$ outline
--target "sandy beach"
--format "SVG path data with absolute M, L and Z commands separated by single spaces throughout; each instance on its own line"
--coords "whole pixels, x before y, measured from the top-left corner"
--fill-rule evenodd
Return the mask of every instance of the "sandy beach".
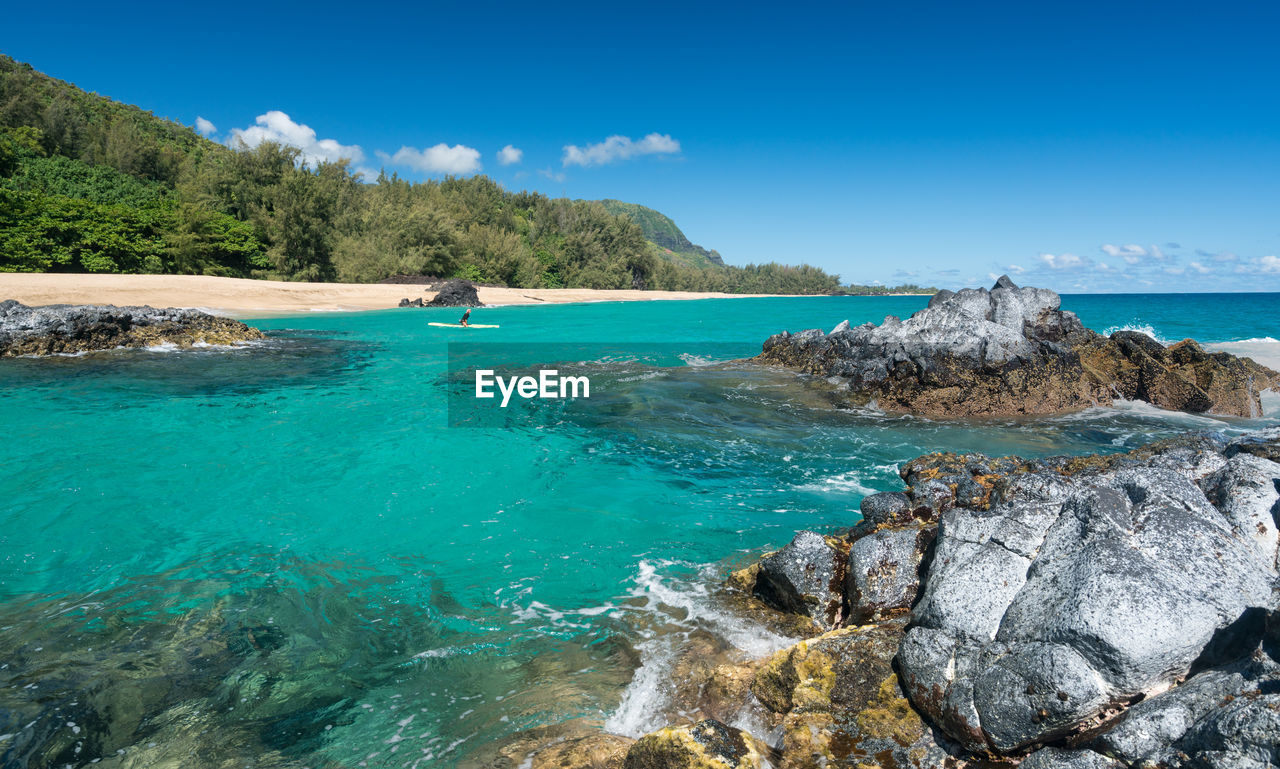
M 29 306 L 51 304 L 103 304 L 198 308 L 218 314 L 241 317 L 312 312 L 377 310 L 396 307 L 402 298 L 432 298 L 435 294 L 420 285 L 317 283 L 289 282 L 183 275 L 51 274 L 41 273 L 0 273 L 0 300 L 13 299 Z M 477 288 L 481 302 L 493 306 L 604 301 L 673 300 L 759 296 L 708 292 L 678 292 L 626 290 Z

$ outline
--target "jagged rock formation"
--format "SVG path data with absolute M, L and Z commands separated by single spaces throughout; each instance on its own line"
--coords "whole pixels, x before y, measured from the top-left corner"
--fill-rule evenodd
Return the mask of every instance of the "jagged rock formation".
M 848 532 L 842 612 L 847 626 L 783 651 L 761 665 L 751 688 L 763 705 L 783 717 L 782 766 L 851 765 L 893 749 L 894 766 L 974 766 L 1022 759 L 1025 767 L 1272 767 L 1280 765 L 1280 463 L 1280 428 L 1228 440 L 1208 434 L 1160 442 L 1126 454 L 1032 460 L 949 454 L 924 456 L 901 467 L 907 491 L 872 495 L 862 501 L 864 520 Z M 760 586 L 764 563 L 735 574 L 729 583 L 794 612 L 794 602 Z M 814 572 L 830 571 L 829 554 L 846 550 L 822 540 L 829 548 L 793 547 L 789 571 L 804 570 L 800 553 L 814 555 Z M 877 670 L 887 674 L 879 701 L 869 698 L 869 678 Z M 891 725 L 891 744 L 868 741 L 874 725 Z M 911 703 L 904 711 L 891 696 L 900 690 Z M 814 545 L 812 532 L 796 538 Z
M 29 307 L 14 300 L 0 301 L 0 357 L 71 353 L 127 347 L 147 347 L 166 343 L 186 347 L 196 344 L 229 344 L 265 338 L 261 331 L 231 319 L 215 316 L 195 310 L 170 308 L 158 309 L 145 306 L 81 305 L 53 305 Z
M 1138 332 L 1118 332 L 1106 338 L 1084 327 L 1073 313 L 1060 310 L 1060 297 L 1051 290 L 1017 286 L 1004 275 L 993 288 L 938 292 L 925 308 L 904 321 L 890 315 L 880 326 L 839 324 L 829 335 L 817 329 L 769 337 L 756 361 L 787 366 L 810 374 L 836 378 L 862 399 L 874 399 L 883 409 L 937 416 L 1044 414 L 1109 404 L 1117 398 L 1146 401 L 1166 409 L 1243 416 L 1261 415 L 1259 392 L 1280 384 L 1280 373 L 1226 353 L 1207 353 L 1192 339 L 1167 347 Z

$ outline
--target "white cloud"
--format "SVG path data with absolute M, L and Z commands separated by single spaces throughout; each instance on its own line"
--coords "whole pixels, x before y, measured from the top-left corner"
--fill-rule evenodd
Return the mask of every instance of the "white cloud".
M 1084 266 L 1087 262 L 1077 255 L 1066 253 L 1060 255 L 1046 254 L 1040 254 L 1040 260 L 1053 269 L 1063 269 Z
M 677 154 L 681 151 L 680 143 L 667 134 L 650 133 L 639 141 L 634 141 L 627 137 L 618 135 L 608 137 L 605 141 L 580 147 L 575 145 L 566 145 L 563 149 L 562 164 L 567 167 L 571 165 L 586 166 L 607 164 L 637 156 L 655 154 Z
M 1268 274 L 1280 274 L 1280 258 L 1275 255 L 1269 255 L 1261 257 L 1257 261 L 1258 267 L 1260 272 Z
M 558 182 L 563 182 L 567 176 L 562 172 L 557 173 L 548 168 L 538 170 L 538 174 L 548 179 Z
M 284 111 L 272 110 L 256 118 L 256 125 L 243 129 L 233 129 L 227 143 L 234 148 L 239 142 L 251 148 L 265 142 L 273 142 L 295 147 L 302 151 L 302 159 L 313 166 L 323 161 L 333 162 L 346 158 L 357 164 L 365 159 L 364 151 L 357 145 L 343 145 L 333 139 L 318 139 L 315 130 L 304 124 L 295 123 Z
M 519 164 L 523 158 L 523 150 L 508 144 L 501 149 L 497 154 L 499 163 L 504 166 Z
M 1235 267 L 1235 272 L 1239 274 L 1280 274 L 1280 257 L 1273 255 L 1269 255 L 1256 258 L 1242 260 Z
M 1143 257 L 1148 255 L 1148 250 L 1137 244 L 1130 244 L 1119 246 L 1112 244 L 1103 244 L 1100 249 L 1109 256 L 1122 258 L 1127 264 L 1134 265 L 1139 263 Z M 1153 247 L 1154 251 L 1153 256 L 1159 260 L 1164 259 L 1163 255 L 1157 248 Z
M 217 132 L 216 126 L 210 121 L 200 116 L 195 119 L 194 127 L 197 132 L 207 137 L 211 136 Z
M 1200 274 L 1208 274 L 1211 270 L 1198 261 L 1191 261 L 1188 266 Z
M 380 156 L 392 163 L 407 166 L 416 170 L 428 173 L 440 173 L 458 175 L 478 172 L 481 167 L 480 159 L 481 153 L 476 149 L 459 144 L 451 147 L 444 143 L 440 143 L 422 150 L 407 146 L 403 146 L 391 157 L 380 152 Z
M 1100 249 L 1108 255 L 1113 257 L 1134 256 L 1144 256 L 1148 253 L 1146 249 L 1136 244 L 1131 244 L 1120 246 L 1109 244 L 1103 244 Z

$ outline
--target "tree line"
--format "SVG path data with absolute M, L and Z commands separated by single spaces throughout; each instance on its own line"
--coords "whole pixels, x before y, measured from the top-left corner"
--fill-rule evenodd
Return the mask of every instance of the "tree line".
M 392 174 L 365 181 L 344 161 L 309 165 L 295 148 L 271 143 L 233 149 L 206 139 L 189 128 L 48 77 L 0 55 L 0 271 L 172 273 L 319 281 L 373 282 L 397 275 L 429 275 L 520 287 L 630 288 L 748 293 L 841 293 L 839 278 L 807 265 L 694 266 L 667 259 L 630 217 L 612 214 L 599 202 L 549 198 L 537 193 L 508 191 L 486 176 L 410 182 Z

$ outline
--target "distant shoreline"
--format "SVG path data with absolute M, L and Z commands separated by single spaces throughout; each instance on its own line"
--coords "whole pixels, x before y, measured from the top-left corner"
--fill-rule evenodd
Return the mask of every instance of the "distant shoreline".
M 0 273 L 0 300 L 13 299 L 30 306 L 52 304 L 103 304 L 195 308 L 218 314 L 240 317 L 389 309 L 397 307 L 401 298 L 431 298 L 435 294 L 416 285 L 293 282 L 185 275 L 22 273 Z M 711 292 L 569 289 L 536 289 L 477 287 L 480 300 L 489 306 L 502 306 L 617 301 L 641 301 L 792 296 L 761 294 L 732 294 Z

